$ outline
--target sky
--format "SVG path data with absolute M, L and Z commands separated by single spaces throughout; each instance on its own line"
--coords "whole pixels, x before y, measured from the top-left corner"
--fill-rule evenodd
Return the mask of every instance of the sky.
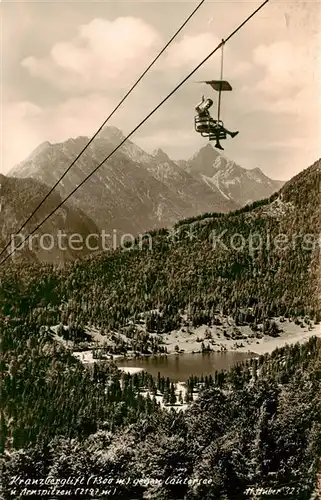
M 80 1 L 26 1 L 2 0 L 0 5 L 1 25 L 1 152 L 0 172 L 5 173 L 25 158 L 42 142 L 61 142 L 71 137 L 92 135 L 164 45 L 197 5 L 194 1 Z M 233 92 L 223 93 L 221 117 L 228 130 L 239 130 L 239 136 L 224 142 L 224 155 L 244 168 L 259 168 L 271 178 L 286 180 L 309 166 L 321 156 L 321 4 L 319 0 L 301 1 L 270 0 L 268 4 L 225 45 L 224 52 L 224 78 L 232 84 Z M 184 29 L 109 122 L 127 134 L 212 51 L 222 38 L 226 38 L 260 3 L 253 0 L 207 0 Z M 221 52 L 217 52 L 130 138 L 149 153 L 160 147 L 175 160 L 189 158 L 208 141 L 194 131 L 195 108 L 203 94 L 217 102 L 217 95 L 210 87 L 196 82 L 206 79 L 219 79 Z

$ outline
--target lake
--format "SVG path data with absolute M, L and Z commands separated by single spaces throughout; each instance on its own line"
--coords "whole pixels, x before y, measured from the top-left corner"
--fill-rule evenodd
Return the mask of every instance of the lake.
M 192 375 L 200 376 L 214 374 L 214 372 L 230 368 L 234 365 L 252 357 L 256 357 L 257 355 L 250 353 L 227 351 L 229 352 L 214 352 L 202 354 L 200 353 L 163 356 L 157 356 L 143 357 L 135 359 L 120 359 L 115 362 L 118 367 L 140 368 L 157 378 L 158 372 L 164 377 L 168 377 L 174 381 L 186 381 Z

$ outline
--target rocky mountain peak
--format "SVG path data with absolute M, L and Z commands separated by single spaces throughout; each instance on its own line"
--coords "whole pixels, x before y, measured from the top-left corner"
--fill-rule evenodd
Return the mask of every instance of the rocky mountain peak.
M 99 139 L 105 139 L 111 142 L 117 141 L 118 142 L 122 141 L 125 137 L 125 136 L 121 130 L 114 126 L 105 126 L 99 133 L 97 137 Z
M 164 162 L 170 162 L 172 161 L 169 157 L 161 148 L 158 148 L 153 151 L 152 156 L 159 161 Z

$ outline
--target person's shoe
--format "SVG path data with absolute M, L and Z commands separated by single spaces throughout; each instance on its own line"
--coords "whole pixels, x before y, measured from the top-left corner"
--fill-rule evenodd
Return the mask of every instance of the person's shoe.
M 237 132 L 233 132 L 230 134 L 232 139 L 233 138 L 237 135 L 238 135 L 239 131 L 235 131 Z

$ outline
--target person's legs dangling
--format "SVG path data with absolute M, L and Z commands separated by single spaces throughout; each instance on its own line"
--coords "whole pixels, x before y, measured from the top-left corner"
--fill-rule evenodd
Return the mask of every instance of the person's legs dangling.
M 238 131 L 234 132 L 232 132 L 228 130 L 224 127 L 222 127 L 222 128 L 226 134 L 230 135 L 233 139 L 239 132 Z
M 225 150 L 224 149 L 221 145 L 219 141 L 219 139 L 216 139 L 215 149 L 216 148 L 221 150 Z

